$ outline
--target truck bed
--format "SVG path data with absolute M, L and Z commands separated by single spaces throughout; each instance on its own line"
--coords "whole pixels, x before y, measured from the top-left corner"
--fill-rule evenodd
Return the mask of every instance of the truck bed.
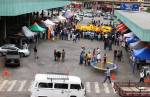
M 121 97 L 150 97 L 150 84 L 149 83 L 145 83 L 131 82 L 115 82 L 114 84 L 114 88 Z

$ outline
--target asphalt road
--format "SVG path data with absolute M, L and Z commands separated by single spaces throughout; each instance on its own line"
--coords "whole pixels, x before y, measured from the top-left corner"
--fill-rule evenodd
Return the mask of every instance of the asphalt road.
M 1 74 L 0 81 L 0 97 L 29 97 L 30 95 L 30 86 L 34 78 L 35 74 L 40 73 L 56 72 L 63 73 L 68 73 L 71 75 L 79 76 L 83 81 L 87 90 L 87 96 L 85 97 L 119 97 L 112 87 L 113 85 L 107 82 L 104 84 L 102 83 L 104 79 L 104 73 L 93 68 L 89 66 L 79 65 L 79 57 L 81 49 L 81 47 L 85 47 L 87 51 L 98 47 L 102 50 L 101 51 L 102 56 L 105 52 L 107 55 L 107 57 L 109 61 L 113 61 L 113 51 L 103 50 L 103 42 L 93 41 L 82 39 L 79 41 L 76 42 L 78 43 L 73 43 L 72 41 L 60 40 L 51 41 L 47 40 L 45 41 L 43 40 L 39 42 L 37 49 L 38 49 L 38 53 L 39 59 L 34 59 L 33 50 L 32 48 L 31 50 L 32 52 L 30 56 L 21 59 L 21 66 L 17 68 L 7 68 L 9 74 L 7 77 L 3 77 L 2 74 L 3 70 L 5 69 L 4 64 L 4 60 L 2 56 L 0 59 L 0 76 Z M 124 57 L 122 62 L 116 62 L 118 61 L 114 62 L 119 65 L 119 68 L 117 73 L 116 74 L 116 80 L 114 81 L 127 81 L 129 80 L 134 81 L 138 81 L 139 77 L 138 78 L 138 74 L 133 74 L 132 71 L 131 66 L 128 62 L 128 58 L 127 53 L 122 47 L 118 46 L 113 46 L 113 49 L 122 49 Z M 66 57 L 65 62 L 55 62 L 54 60 L 53 53 L 54 49 L 58 49 L 60 50 L 65 49 L 66 53 Z M 85 21 L 89 20 L 87 17 Z

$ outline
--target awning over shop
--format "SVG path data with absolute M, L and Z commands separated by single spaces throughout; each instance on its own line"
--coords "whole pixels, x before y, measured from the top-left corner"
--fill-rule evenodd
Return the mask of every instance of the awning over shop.
M 62 7 L 71 3 L 71 1 L 69 0 L 0 0 L 0 16 L 15 16 L 28 13 L 35 12 L 36 12 L 40 10 L 49 9 L 53 8 Z
M 45 29 L 41 27 L 36 23 L 35 23 L 30 27 L 31 31 L 37 32 L 41 32 L 44 33 L 45 31 Z
M 136 50 L 144 48 L 147 44 L 146 43 L 141 41 L 137 41 L 137 42 L 130 43 L 129 46 L 131 49 L 135 49 Z
M 150 40 L 150 21 L 149 23 L 150 17 L 150 13 L 142 12 L 131 12 L 120 10 L 115 10 L 115 16 L 117 16 L 117 18 L 121 20 L 131 31 L 133 31 L 136 36 L 140 38 L 140 40 L 149 42 Z
M 141 60 L 150 60 L 150 49 L 146 47 L 138 50 L 133 50 L 134 57 Z
M 62 22 L 66 21 L 66 18 L 61 15 L 59 15 L 58 17 L 57 15 L 57 19 Z
M 139 41 L 139 38 L 135 36 L 130 38 L 126 41 L 128 44 L 133 43 Z
M 55 25 L 55 23 L 48 19 L 42 22 L 48 27 L 51 26 L 53 26 Z
M 34 36 L 35 35 L 34 32 L 33 32 L 26 27 L 27 26 L 23 26 L 22 29 L 22 31 L 27 38 L 30 38 Z
M 130 38 L 134 36 L 134 33 L 132 32 L 128 33 L 123 35 L 125 36 L 122 37 L 126 38 Z

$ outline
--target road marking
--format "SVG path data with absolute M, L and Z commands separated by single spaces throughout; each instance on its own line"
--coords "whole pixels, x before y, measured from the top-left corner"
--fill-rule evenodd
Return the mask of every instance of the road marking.
M 115 89 L 114 88 L 114 83 L 112 81 L 111 85 L 114 93 L 116 93 Z
M 108 86 L 108 84 L 107 83 L 103 83 L 104 87 L 105 94 L 106 93 L 110 93 Z
M 91 92 L 90 83 L 91 82 L 86 82 L 86 89 L 87 93 L 90 93 Z
M 31 81 L 29 86 L 28 91 L 31 91 L 31 87 L 33 83 L 33 81 Z
M 95 91 L 96 93 L 100 93 L 100 90 L 98 82 L 94 82 L 95 86 Z
M 11 84 L 11 85 L 8 89 L 7 91 L 12 91 L 12 90 L 15 85 L 17 81 L 18 80 L 14 80 L 10 82 Z
M 2 91 L 3 87 L 7 84 L 8 80 L 4 80 L 2 84 L 0 86 L 0 91 Z
M 27 82 L 27 80 L 23 80 L 22 82 L 21 80 L 21 84 L 18 90 L 19 92 L 22 91 L 25 86 L 25 85 Z

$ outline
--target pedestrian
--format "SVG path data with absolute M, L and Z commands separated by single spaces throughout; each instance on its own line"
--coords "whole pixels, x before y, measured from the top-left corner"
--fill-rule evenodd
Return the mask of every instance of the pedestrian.
M 96 54 L 100 53 L 100 49 L 98 48 L 97 47 Z
M 80 64 L 83 64 L 84 57 L 84 53 L 83 50 L 80 54 Z
M 107 61 L 107 57 L 106 54 L 104 54 L 103 59 L 103 61 L 104 65 L 105 65 Z
M 85 53 L 84 56 L 84 64 L 87 65 L 87 53 Z
M 109 76 L 111 76 L 109 67 L 107 67 L 107 69 L 105 73 L 106 75 L 105 74 L 105 78 L 103 82 L 104 83 L 105 83 L 107 79 L 108 79 L 111 84 L 111 77 Z
M 114 50 L 114 60 L 116 60 L 117 54 L 117 50 Z
M 59 51 L 57 51 L 57 61 L 60 62 L 61 54 L 61 52 Z
M 57 61 L 57 52 L 55 48 L 54 51 L 54 61 Z
M 93 52 L 93 57 L 96 53 L 96 51 L 94 47 Z
M 34 55 L 35 59 L 38 59 L 37 50 L 36 44 L 34 47 Z
M 87 65 L 89 66 L 91 63 L 92 55 L 90 51 L 89 51 L 87 55 Z
M 23 49 L 28 49 L 28 44 L 26 42 L 23 46 Z
M 62 62 L 66 61 L 65 60 L 65 50 L 63 48 L 62 53 Z
M 143 83 L 144 83 L 144 74 L 143 70 L 141 70 L 140 75 L 140 81 L 138 82 Z

